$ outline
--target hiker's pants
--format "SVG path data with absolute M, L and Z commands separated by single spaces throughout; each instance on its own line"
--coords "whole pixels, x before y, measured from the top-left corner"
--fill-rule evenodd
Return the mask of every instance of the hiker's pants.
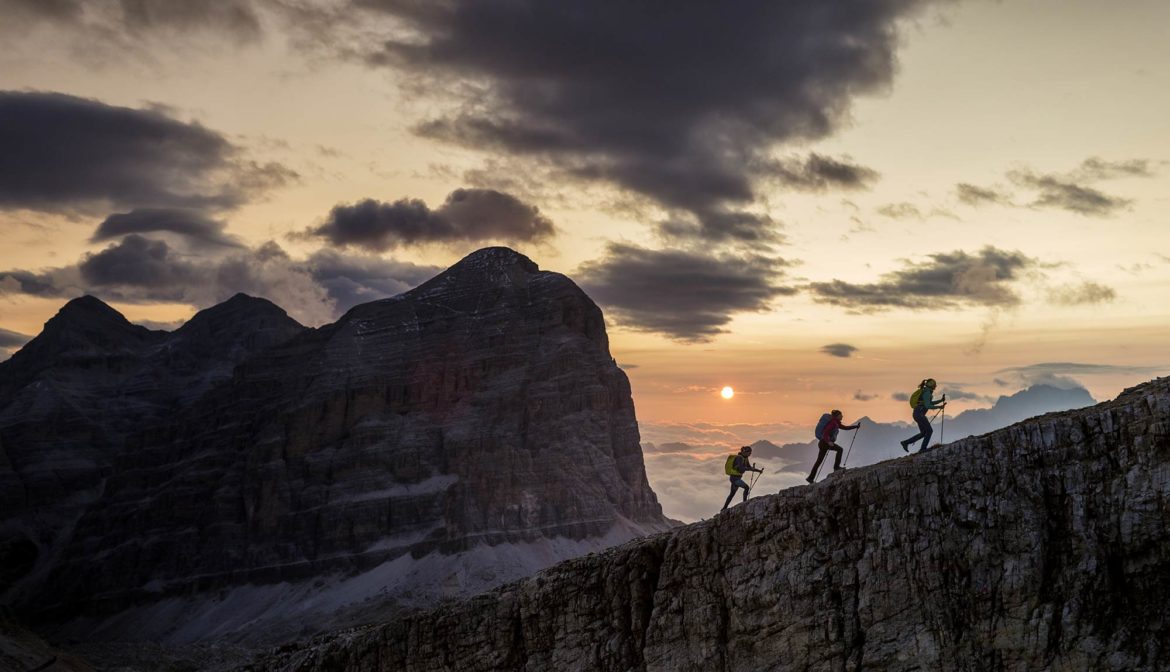
M 834 466 L 834 470 L 840 469 L 843 451 L 839 445 L 827 443 L 823 440 L 818 440 L 819 455 L 810 474 L 810 479 L 815 478 L 816 473 L 818 472 L 829 450 L 835 451 Z
M 905 444 L 911 444 L 922 438 L 923 441 L 920 449 L 926 449 L 929 445 L 933 430 L 930 422 L 927 416 L 927 410 L 923 404 L 915 408 L 913 412 L 913 417 L 919 427 L 920 433 L 906 440 Z
M 743 488 L 743 502 L 748 498 L 750 488 L 742 478 L 738 476 L 730 476 L 731 489 L 723 507 L 725 509 L 729 506 L 738 488 Z

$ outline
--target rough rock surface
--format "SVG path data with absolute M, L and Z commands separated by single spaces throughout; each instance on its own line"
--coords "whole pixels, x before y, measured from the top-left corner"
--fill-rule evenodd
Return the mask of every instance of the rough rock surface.
M 239 294 L 223 304 L 200 312 L 175 332 L 153 331 L 127 321 L 121 314 L 98 299 L 87 296 L 70 301 L 45 326 L 43 332 L 0 366 L 0 603 L 18 604 L 38 596 L 46 575 L 69 542 L 78 519 L 98 501 L 131 436 L 146 426 L 164 423 L 213 386 L 229 379 L 236 364 L 305 330 L 272 302 Z
M 0 671 L 7 672 L 93 672 L 94 668 L 81 658 L 55 649 L 7 615 L 0 611 Z
M 478 251 L 414 291 L 354 308 L 334 324 L 308 331 L 220 370 L 231 379 L 174 396 L 175 415 L 126 435 L 96 500 L 77 521 L 36 596 L 18 605 L 31 620 L 69 623 L 61 632 L 71 637 L 143 638 L 179 642 L 231 635 L 252 636 L 270 619 L 288 616 L 320 628 L 336 621 L 333 611 L 372 595 L 372 585 L 394 588 L 384 597 L 430 603 L 439 595 L 459 595 L 519 577 L 554 562 L 670 526 L 646 480 L 628 380 L 610 356 L 601 310 L 563 275 L 541 271 L 527 258 L 503 247 Z M 226 361 L 235 349 L 217 350 L 216 325 L 186 324 L 193 346 L 167 360 L 170 369 L 206 373 L 208 361 Z M 521 560 L 500 564 L 511 548 Z
M 1170 670 L 1170 379 L 1163 378 L 1124 392 L 1118 399 L 1089 408 L 1038 417 L 983 436 L 968 438 L 932 451 L 845 472 L 823 483 L 757 498 L 712 519 L 559 565 L 538 575 L 466 601 L 388 623 L 324 637 L 305 647 L 277 651 L 250 669 L 270 671 L 596 670 L 727 671 L 768 670 Z

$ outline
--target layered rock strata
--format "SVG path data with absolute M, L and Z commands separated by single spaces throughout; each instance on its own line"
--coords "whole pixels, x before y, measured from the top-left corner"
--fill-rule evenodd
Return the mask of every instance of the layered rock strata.
M 787 670 L 1170 670 L 1170 379 L 1163 378 L 1127 391 L 1113 401 L 1081 410 L 1041 416 L 983 436 L 968 438 L 932 451 L 842 473 L 826 482 L 755 499 L 715 518 L 559 565 L 538 575 L 466 601 L 382 625 L 325 636 L 306 647 L 275 653 L 250 668 L 255 671 L 612 670 L 710 671 Z

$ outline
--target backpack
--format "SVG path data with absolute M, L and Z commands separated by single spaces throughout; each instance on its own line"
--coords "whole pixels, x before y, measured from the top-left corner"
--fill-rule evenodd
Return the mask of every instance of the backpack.
M 828 413 L 824 413 L 820 419 L 816 427 L 814 438 L 819 441 L 827 424 L 831 421 L 832 415 Z
M 735 469 L 734 465 L 735 459 L 739 456 L 734 454 L 727 457 L 725 464 L 725 474 L 732 476 L 741 476 L 743 473 Z
M 921 387 L 911 394 L 909 399 L 909 403 L 912 408 L 917 408 L 922 394 L 923 389 Z

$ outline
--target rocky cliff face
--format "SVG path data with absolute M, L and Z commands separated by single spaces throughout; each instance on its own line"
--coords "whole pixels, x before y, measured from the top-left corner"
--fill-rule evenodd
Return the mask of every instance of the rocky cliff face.
M 75 524 L 100 498 L 116 462 L 122 459 L 129 437 L 146 427 L 167 422 L 208 389 L 230 378 L 234 365 L 305 330 L 281 309 L 265 300 L 239 295 L 219 306 L 201 312 L 175 332 L 152 331 L 127 321 L 120 313 L 92 296 L 72 300 L 45 324 L 44 331 L 0 367 L 0 603 L 17 604 L 39 597 L 40 586 L 72 537 Z
M 925 453 L 841 473 L 826 482 L 752 500 L 713 519 L 559 565 L 539 575 L 464 602 L 389 623 L 325 637 L 307 647 L 274 654 L 250 669 L 319 671 L 550 670 L 1170 670 L 1170 434 L 1170 379 L 1161 379 L 1127 391 L 1116 400 L 1085 409 L 1043 416 Z
M 601 311 L 569 280 L 508 249 L 480 250 L 410 293 L 354 308 L 338 322 L 244 357 L 224 383 L 188 387 L 173 397 L 174 415 L 126 436 L 96 502 L 78 519 L 35 600 L 21 603 L 25 614 L 61 623 L 68 635 L 148 638 L 180 642 L 223 636 L 254 637 L 257 632 L 322 627 L 364 600 L 427 603 L 442 595 L 462 595 L 524 575 L 549 564 L 669 526 L 646 480 L 628 381 L 610 356 Z M 166 362 L 174 370 L 207 372 L 206 361 L 234 357 L 237 347 L 220 347 L 217 323 L 233 309 L 226 303 L 175 332 Z

